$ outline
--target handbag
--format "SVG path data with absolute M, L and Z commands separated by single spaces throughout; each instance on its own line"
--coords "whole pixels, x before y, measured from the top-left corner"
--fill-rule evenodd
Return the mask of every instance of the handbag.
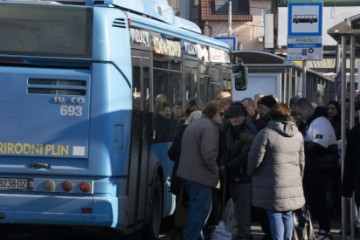
M 312 225 L 310 213 L 307 207 L 304 206 L 303 208 L 293 211 L 294 227 L 293 236 L 293 240 L 315 240 L 316 238 L 314 230 Z
M 176 207 L 174 215 L 175 215 L 174 225 L 178 228 L 183 229 L 185 228 L 187 218 L 188 210 L 186 207 L 187 201 L 187 194 L 184 185 L 181 185 L 180 190 L 179 198 L 177 201 Z

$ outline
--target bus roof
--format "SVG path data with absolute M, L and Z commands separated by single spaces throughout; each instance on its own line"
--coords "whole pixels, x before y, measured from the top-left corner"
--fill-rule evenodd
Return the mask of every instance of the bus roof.
M 202 33 L 200 27 L 196 24 L 186 19 L 181 18 L 175 15 L 172 8 L 168 3 L 167 0 L 151 0 L 153 1 L 145 0 L 86 0 L 24 0 L 0 0 L 0 1 L 13 2 L 50 3 L 61 3 L 66 4 L 85 5 L 92 6 L 104 4 L 108 5 L 112 5 L 120 8 L 126 10 L 145 16 L 159 20 L 178 27 L 200 34 Z
M 59 0 L 55 1 L 43 0 L 0 0 L 4 2 L 15 2 L 19 3 L 23 2 L 30 3 L 50 3 L 72 5 L 103 6 L 103 5 L 112 6 L 123 10 L 128 11 L 135 26 L 144 27 L 146 25 L 152 25 L 155 31 L 155 28 L 167 30 L 168 32 L 182 37 L 183 38 L 188 36 L 188 40 L 195 39 L 201 42 L 225 49 L 230 49 L 228 44 L 210 37 L 206 37 L 201 34 L 201 30 L 198 25 L 188 20 L 175 16 L 173 10 L 166 0 L 130 0 L 132 1 L 126 0 Z M 169 25 L 173 26 L 175 28 L 169 28 Z M 148 19 L 144 22 L 144 17 Z
M 184 29 L 189 30 L 201 34 L 201 30 L 198 25 L 192 22 L 182 18 L 176 17 L 172 8 L 168 3 L 167 0 L 151 0 L 153 1 L 145 0 L 103 0 L 104 4 L 108 4 L 116 6 L 123 9 L 129 10 L 129 11 L 150 17 Z M 100 2 L 96 0 L 87 0 L 87 5 L 97 4 Z

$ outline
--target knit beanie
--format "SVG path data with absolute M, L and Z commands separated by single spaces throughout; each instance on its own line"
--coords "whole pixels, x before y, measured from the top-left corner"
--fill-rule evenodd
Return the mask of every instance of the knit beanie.
M 270 95 L 269 95 L 262 97 L 258 102 L 258 104 L 260 104 L 264 105 L 269 108 L 271 109 L 273 106 L 277 104 L 277 103 L 274 97 Z
M 225 117 L 230 118 L 230 117 L 247 116 L 247 112 L 246 111 L 241 103 L 234 103 L 232 104 L 231 104 L 229 109 L 226 114 Z

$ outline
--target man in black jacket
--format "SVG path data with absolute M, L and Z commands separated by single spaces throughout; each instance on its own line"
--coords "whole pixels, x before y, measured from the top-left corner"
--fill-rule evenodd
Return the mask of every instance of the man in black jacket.
M 299 116 L 302 121 L 306 122 L 307 129 L 304 137 L 305 155 L 304 191 L 305 191 L 306 202 L 310 205 L 310 210 L 318 219 L 319 223 L 318 240 L 324 240 L 333 239 L 330 232 L 331 224 L 329 207 L 327 201 L 327 194 L 328 186 L 330 182 L 331 176 L 338 163 L 339 159 L 337 148 L 337 142 L 334 130 L 330 122 L 327 118 L 327 109 L 324 107 L 318 107 L 314 109 L 310 101 L 304 98 L 300 98 L 295 104 L 293 115 Z
M 225 117 L 229 119 L 229 124 L 225 130 L 224 139 L 220 139 L 223 141 L 222 156 L 220 166 L 220 170 L 226 173 L 226 175 L 231 197 L 234 203 L 234 216 L 236 223 L 235 231 L 233 234 L 233 240 L 242 240 L 251 239 L 251 179 L 247 174 L 247 156 L 250 149 L 250 144 L 239 140 L 237 137 L 240 132 L 251 134 L 255 136 L 257 132 L 256 128 L 250 117 L 247 117 L 247 112 L 241 103 L 232 103 Z

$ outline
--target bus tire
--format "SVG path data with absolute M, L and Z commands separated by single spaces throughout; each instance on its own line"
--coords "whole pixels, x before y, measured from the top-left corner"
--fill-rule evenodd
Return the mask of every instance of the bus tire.
M 153 180 L 151 188 L 151 200 L 149 212 L 149 222 L 146 229 L 147 234 L 146 239 L 153 240 L 158 238 L 160 231 L 162 217 L 163 207 L 163 190 L 161 178 L 159 174 L 156 174 L 155 178 Z

